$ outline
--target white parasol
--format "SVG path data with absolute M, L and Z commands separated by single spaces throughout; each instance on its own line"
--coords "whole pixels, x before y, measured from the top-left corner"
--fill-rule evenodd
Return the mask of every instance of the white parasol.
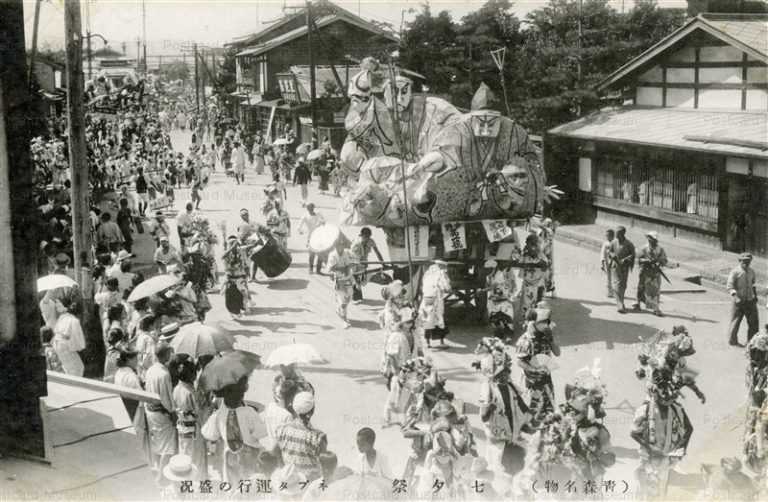
M 312 150 L 312 145 L 309 143 L 303 143 L 297 147 L 296 152 L 297 155 L 305 155 L 310 152 L 311 148 Z
M 273 145 L 276 146 L 288 145 L 289 143 L 289 141 L 285 138 L 279 138 L 273 142 Z
M 324 253 L 332 249 L 336 242 L 342 234 L 340 228 L 331 224 L 324 224 L 315 229 L 310 235 L 309 244 L 310 250 L 315 253 Z
M 149 297 L 154 294 L 159 293 L 174 286 L 180 282 L 181 278 L 173 275 L 164 274 L 153 277 L 141 283 L 133 289 L 127 300 L 129 302 L 134 302 Z
M 77 282 L 65 275 L 61 274 L 51 274 L 37 279 L 37 291 L 40 292 L 61 288 L 77 286 Z
M 315 150 L 310 151 L 307 156 L 307 160 L 310 161 L 320 159 L 324 157 L 325 153 L 323 150 L 319 149 L 315 149 Z
M 276 349 L 269 355 L 264 364 L 265 367 L 276 368 L 282 365 L 287 366 L 291 364 L 307 365 L 308 364 L 324 364 L 329 362 L 321 356 L 313 346 L 301 343 L 299 344 L 294 343 L 282 346 Z
M 198 322 L 195 322 L 182 326 L 171 342 L 171 345 L 176 353 L 184 353 L 196 358 L 202 355 L 213 355 L 233 349 L 234 341 L 234 337 L 213 327 Z

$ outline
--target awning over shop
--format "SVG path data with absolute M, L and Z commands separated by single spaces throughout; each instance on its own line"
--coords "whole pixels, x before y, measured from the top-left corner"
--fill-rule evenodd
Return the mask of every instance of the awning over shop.
M 291 111 L 296 111 L 304 109 L 309 107 L 309 104 L 300 104 L 293 106 L 287 103 L 280 99 L 275 100 L 267 100 L 256 103 L 256 107 L 257 106 L 268 108 L 273 108 L 275 107 L 282 110 Z
M 710 111 L 657 108 L 622 107 L 598 112 L 583 118 L 557 127 L 549 131 L 550 135 L 579 139 L 653 146 L 734 156 L 768 159 L 768 146 L 765 141 L 768 136 L 768 114 L 753 112 Z

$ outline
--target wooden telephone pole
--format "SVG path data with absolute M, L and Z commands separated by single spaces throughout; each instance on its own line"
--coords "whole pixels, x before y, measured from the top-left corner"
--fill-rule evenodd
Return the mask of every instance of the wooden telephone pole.
M 82 64 L 82 30 L 79 0 L 68 0 L 65 4 L 65 32 L 67 88 L 67 101 L 69 157 L 71 180 L 71 193 L 73 225 L 74 271 L 82 292 L 84 313 L 83 320 L 83 329 L 88 334 L 92 324 L 93 300 L 91 266 L 93 262 L 90 224 L 89 169 L 85 133 L 84 80 Z
M 307 1 L 306 6 L 307 39 L 308 43 L 308 54 L 310 70 L 310 100 L 311 126 L 311 141 L 313 150 L 318 147 L 317 126 L 316 90 L 316 78 L 315 63 L 313 45 L 313 37 L 312 35 L 314 22 L 313 18 L 311 1 Z
M 0 206 L 0 264 L 4 285 L 0 294 L 0 408 L 0 452 L 18 453 L 40 457 L 45 457 L 44 432 L 39 398 L 47 394 L 46 368 L 39 335 L 40 317 L 36 295 L 37 264 L 35 258 L 39 250 L 39 236 L 35 230 L 37 209 L 34 200 L 33 168 L 29 147 L 32 134 L 31 125 L 36 112 L 28 84 L 25 45 L 23 0 L 5 0 L 0 3 L 0 74 Z

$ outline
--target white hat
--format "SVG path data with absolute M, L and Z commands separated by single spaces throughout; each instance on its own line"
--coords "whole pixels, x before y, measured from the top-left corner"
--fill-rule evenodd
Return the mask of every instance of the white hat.
M 164 477 L 171 481 L 188 481 L 196 478 L 198 469 L 192 462 L 190 456 L 182 454 L 178 454 L 170 457 L 168 464 L 164 467 L 163 472 Z
M 305 391 L 296 394 L 292 402 L 292 407 L 294 411 L 297 415 L 302 415 L 307 413 L 313 410 L 315 406 L 314 397 L 312 393 Z
M 645 234 L 647 238 L 657 241 L 659 240 L 659 237 L 658 232 L 654 231 L 650 231 Z
M 134 255 L 125 250 L 120 250 L 117 256 L 116 261 L 118 263 L 130 258 L 134 258 Z
M 484 268 L 496 268 L 498 264 L 496 260 L 492 259 L 490 259 L 486 261 L 484 265 Z

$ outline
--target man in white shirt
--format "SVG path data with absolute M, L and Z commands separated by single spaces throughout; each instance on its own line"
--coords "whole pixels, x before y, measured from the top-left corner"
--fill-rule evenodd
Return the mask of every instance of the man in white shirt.
M 192 225 L 194 214 L 194 207 L 192 203 L 188 202 L 185 207 L 185 212 L 180 213 L 176 218 L 177 231 L 179 236 L 180 247 L 183 251 L 186 245 L 186 240 L 193 234 Z
M 167 366 L 173 357 L 173 349 L 165 343 L 160 343 L 155 350 L 156 361 L 146 372 L 146 391 L 159 395 L 160 403 L 146 403 L 145 407 L 150 439 L 150 446 L 153 462 L 152 468 L 157 469 L 158 475 L 162 477 L 162 472 L 170 457 L 177 453 L 177 439 L 173 413 L 174 408 L 172 379 Z
M 300 234 L 307 233 L 307 239 L 306 243 L 309 255 L 309 273 L 312 274 L 314 266 L 315 259 L 317 256 L 317 261 L 316 272 L 320 275 L 323 264 L 323 257 L 313 252 L 309 246 L 309 241 L 313 231 L 317 228 L 325 224 L 325 218 L 320 214 L 315 212 L 315 205 L 311 202 L 306 204 L 307 213 L 301 218 L 298 230 Z
M 160 245 L 156 250 L 154 256 L 154 260 L 158 267 L 158 273 L 162 274 L 166 273 L 169 266 L 173 264 L 179 264 L 182 262 L 181 257 L 178 251 L 170 245 L 168 237 L 160 237 Z
M 116 278 L 119 284 L 118 288 L 121 294 L 132 286 L 133 279 L 136 275 L 130 271 L 132 266 L 130 259 L 133 255 L 122 249 L 118 254 L 114 264 L 107 272 L 107 276 Z

